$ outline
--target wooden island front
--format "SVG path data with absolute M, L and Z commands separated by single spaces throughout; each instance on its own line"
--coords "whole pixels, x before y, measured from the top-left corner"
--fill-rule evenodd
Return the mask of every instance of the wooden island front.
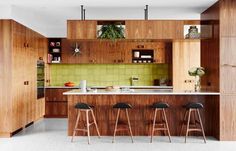
M 133 108 L 129 110 L 130 117 L 133 135 L 138 136 L 146 136 L 150 135 L 151 127 L 151 122 L 154 116 L 154 111 L 149 107 L 155 102 L 160 102 L 160 101 L 168 103 L 171 107 L 167 111 L 167 118 L 169 123 L 170 131 L 172 136 L 176 136 L 180 135 L 181 123 L 183 119 L 184 114 L 185 110 L 183 107 L 186 103 L 193 102 L 200 102 L 204 105 L 204 109 L 201 110 L 201 114 L 204 126 L 205 132 L 207 136 L 212 136 L 219 139 L 219 94 L 211 92 L 172 92 L 172 90 L 165 92 L 157 91 L 153 92 L 153 89 L 150 93 L 148 92 L 142 93 L 141 91 L 133 93 L 124 93 L 120 92 L 116 93 L 109 93 L 104 91 L 95 93 L 82 93 L 77 90 L 72 90 L 63 94 L 68 96 L 68 135 L 71 136 L 76 121 L 77 111 L 74 107 L 78 102 L 86 103 L 94 106 L 94 111 L 100 132 L 102 136 L 113 136 L 115 122 L 117 111 L 111 107 L 118 102 L 125 102 L 131 104 Z M 91 130 L 91 135 L 97 135 L 95 129 L 92 125 Z M 118 135 L 129 135 L 129 132 L 117 132 Z M 121 119 L 126 121 L 125 115 L 121 113 Z M 78 132 L 77 135 L 86 135 L 82 132 Z M 85 120 L 85 116 L 83 115 L 81 120 Z M 83 123 L 81 122 L 82 125 L 78 125 L 83 127 Z

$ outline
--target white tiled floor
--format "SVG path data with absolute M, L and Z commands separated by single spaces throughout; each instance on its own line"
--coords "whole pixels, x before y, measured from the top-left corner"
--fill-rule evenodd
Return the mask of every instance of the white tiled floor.
M 151 137 L 134 137 L 135 144 L 131 143 L 130 137 L 117 137 L 115 144 L 111 143 L 112 137 L 103 137 L 99 140 L 98 137 L 91 137 L 91 145 L 87 145 L 87 137 L 79 137 L 75 138 L 75 142 L 73 143 L 70 142 L 71 138 L 67 136 L 67 119 L 45 119 L 38 122 L 11 138 L 0 138 L 0 151 L 155 151 L 174 151 L 236 151 L 236 142 L 219 142 L 212 138 L 208 138 L 207 143 L 208 144 L 204 144 L 202 138 L 192 137 L 188 138 L 188 143 L 184 144 L 184 137 L 172 137 L 172 143 L 169 143 L 167 137 L 155 137 L 153 144 L 149 143 Z

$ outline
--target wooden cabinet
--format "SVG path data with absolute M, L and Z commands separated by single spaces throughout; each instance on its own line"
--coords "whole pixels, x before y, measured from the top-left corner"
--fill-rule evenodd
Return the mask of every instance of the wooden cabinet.
M 70 39 L 96 39 L 97 31 L 97 21 L 93 21 L 85 20 L 87 21 L 81 20 L 68 20 L 67 23 L 67 38 Z
M 147 21 L 143 20 L 129 20 L 125 22 L 126 24 L 126 30 L 125 28 L 126 34 L 125 32 L 126 39 L 183 39 L 183 33 L 184 21 L 179 21 L 169 20 L 164 21 L 160 20 L 151 20 Z
M 124 63 L 125 57 L 125 50 L 124 46 L 122 46 L 120 42 L 102 41 L 90 41 L 76 42 L 70 41 L 66 39 L 62 39 L 62 63 L 67 63 L 71 64 L 76 63 L 92 63 L 90 64 L 97 63 Z M 78 44 L 80 48 L 81 54 L 75 55 L 73 55 L 73 47 L 76 43 Z
M 104 40 L 98 41 L 71 41 L 66 39 L 62 39 L 62 63 L 69 64 L 84 64 L 88 63 L 93 64 L 113 64 L 132 63 L 132 50 L 135 49 L 149 49 L 154 51 L 154 63 L 170 63 L 171 58 L 170 54 L 172 49 L 171 44 L 171 42 L 143 42 L 121 41 L 116 41 L 116 42 Z M 73 55 L 73 45 L 74 47 L 76 42 L 79 45 L 81 53 L 77 55 Z M 143 48 L 138 48 L 141 46 Z
M 194 90 L 194 77 L 189 76 L 188 74 L 188 70 L 193 67 L 199 67 L 200 65 L 200 40 L 179 40 L 173 42 L 173 84 L 174 90 Z
M 38 48 L 37 33 L 18 23 L 12 20 L 0 20 L 0 29 L 2 30 L 0 36 L 1 49 L 0 50 L 2 63 L 1 61 L 0 68 L 5 72 L 1 72 L 1 84 L 0 88 L 1 94 L 0 113 L 0 122 L 4 121 L 6 126 L 0 128 L 0 135 L 10 137 L 13 132 L 24 127 L 31 122 L 35 121 L 36 115 L 35 111 L 37 108 L 36 104 L 37 86 L 36 79 L 37 73 L 36 68 L 38 53 Z M 7 70 L 5 69 L 5 65 L 7 65 Z M 2 97 L 3 93 L 6 96 Z M 7 88 L 7 91 L 3 90 Z
M 67 96 L 63 95 L 63 92 L 69 91 L 72 89 L 62 88 L 47 88 L 46 91 L 46 97 L 45 95 L 46 100 L 45 117 L 49 118 L 62 117 L 67 117 Z
M 184 37 L 184 20 L 125 20 L 125 38 L 128 39 L 183 39 Z M 92 39 L 97 39 L 97 20 L 68 20 L 67 23 L 67 39 L 87 40 Z

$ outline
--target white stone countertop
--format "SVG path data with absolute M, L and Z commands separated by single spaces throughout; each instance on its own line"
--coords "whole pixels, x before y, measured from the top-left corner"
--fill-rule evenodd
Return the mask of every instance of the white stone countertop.
M 115 91 L 108 91 L 101 89 L 97 89 L 97 91 L 96 92 L 90 91 L 92 92 L 81 92 L 80 89 L 76 89 L 66 92 L 64 92 L 63 95 L 220 95 L 220 93 L 218 92 L 214 92 L 202 91 L 198 92 L 192 91 L 174 91 L 171 89 L 131 89 L 128 91 L 121 91 L 123 90 Z
M 140 89 L 173 89 L 173 86 L 120 86 L 120 88 L 125 88 Z M 79 89 L 79 86 L 72 87 L 60 86 L 46 86 L 45 88 L 51 89 L 55 88 L 56 89 L 68 89 L 66 88 L 71 89 Z M 107 87 L 105 86 L 92 86 L 88 88 L 104 89 Z

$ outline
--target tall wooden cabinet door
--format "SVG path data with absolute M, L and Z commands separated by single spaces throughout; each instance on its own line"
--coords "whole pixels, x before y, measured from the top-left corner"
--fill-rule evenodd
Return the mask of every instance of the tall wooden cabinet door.
M 200 40 L 181 40 L 179 41 L 174 41 L 173 44 L 173 84 L 174 90 L 194 90 L 194 77 L 189 76 L 188 74 L 188 70 L 193 67 L 200 67 Z
M 12 94 L 12 101 L 13 99 L 12 108 L 13 115 L 12 120 L 12 131 L 14 131 L 22 127 L 27 123 L 26 118 L 27 120 L 27 113 L 26 115 L 27 107 L 27 101 L 25 98 L 25 90 L 26 86 L 24 85 L 25 81 L 25 71 L 26 73 L 25 61 L 27 60 L 25 57 L 26 52 L 25 51 L 25 33 L 26 29 L 24 26 L 17 23 L 13 21 L 12 24 L 13 33 L 12 38 L 13 36 L 12 45 L 13 43 L 12 56 Z
M 37 63 L 37 46 L 36 42 L 37 38 L 37 34 L 31 30 L 27 28 L 26 33 L 26 39 L 27 43 L 26 54 L 25 58 L 27 58 L 26 62 L 27 71 L 25 75 L 27 82 L 28 80 L 27 87 L 26 97 L 27 101 L 27 123 L 34 121 L 35 117 L 35 107 L 37 91 L 37 67 L 36 69 Z
M 145 37 L 145 29 L 146 21 L 142 20 L 137 20 L 131 21 L 133 20 L 129 20 L 125 22 L 126 29 L 125 30 L 125 35 L 126 39 L 144 39 Z
M 67 23 L 67 38 L 70 39 L 96 39 L 96 38 L 97 32 L 96 34 L 97 28 L 97 21 L 89 21 L 85 20 L 87 21 L 79 20 L 68 20 Z

